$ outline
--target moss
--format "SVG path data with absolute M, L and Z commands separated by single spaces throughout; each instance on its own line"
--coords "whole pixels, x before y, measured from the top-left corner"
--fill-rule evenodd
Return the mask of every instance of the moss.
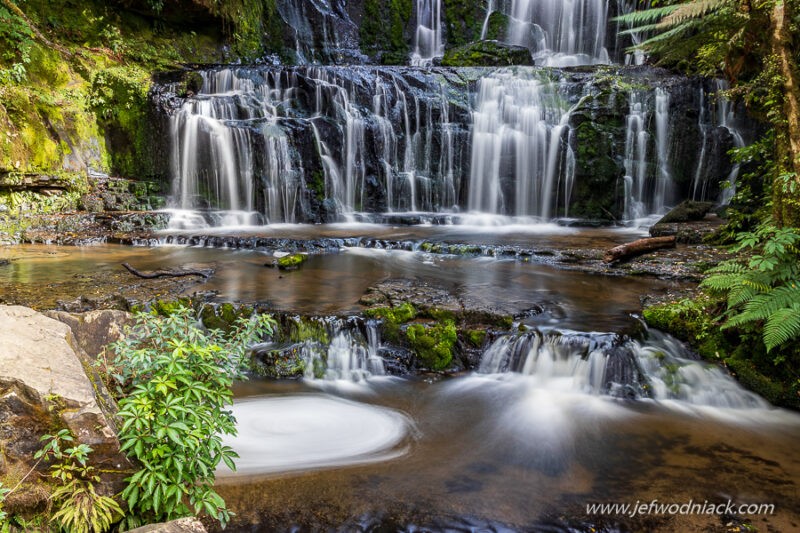
M 277 265 L 279 269 L 284 270 L 296 270 L 304 263 L 308 260 L 308 255 L 306 254 L 297 253 L 284 256 L 277 259 Z
M 325 345 L 329 344 L 330 340 L 328 332 L 324 323 L 309 317 L 303 317 L 299 316 L 293 318 L 286 324 L 283 338 L 292 342 L 297 343 L 309 341 L 318 342 Z
M 450 364 L 453 357 L 453 351 L 457 338 L 457 331 L 453 321 L 447 320 L 433 325 L 413 324 L 406 329 L 406 336 L 409 346 L 413 349 L 423 366 L 432 370 L 445 370 Z
M 134 312 L 144 310 L 149 310 L 150 313 L 166 317 L 170 316 L 181 308 L 190 307 L 192 303 L 191 298 L 179 298 L 172 300 L 158 300 L 151 303 L 143 309 L 134 309 Z
M 423 313 L 423 316 L 426 316 L 437 321 L 447 321 L 454 322 L 456 318 L 456 313 L 450 310 L 435 308 L 431 308 Z
M 480 36 L 485 15 L 485 6 L 483 2 L 477 2 L 470 0 L 444 0 L 443 5 L 443 16 L 448 46 L 459 46 L 480 39 Z
M 253 308 L 249 306 L 236 306 L 230 303 L 224 303 L 219 305 L 205 304 L 200 311 L 200 318 L 206 328 L 211 329 L 218 329 L 228 333 L 235 328 L 237 320 L 249 318 L 253 312 Z
M 417 310 L 409 302 L 405 302 L 395 307 L 381 307 L 368 309 L 363 312 L 365 316 L 382 320 L 383 337 L 390 342 L 398 342 L 401 340 L 400 329 L 400 325 L 408 322 L 417 316 Z
M 364 0 L 364 14 L 360 29 L 360 44 L 362 52 L 371 56 L 380 56 L 382 64 L 403 64 L 407 62 L 410 52 L 409 44 L 411 40 L 409 28 L 413 7 L 412 0 Z
M 471 345 L 476 348 L 482 347 L 487 335 L 486 330 L 473 329 L 464 331 L 464 336 L 469 343 Z
M 441 64 L 448 67 L 483 66 L 533 65 L 532 55 L 526 48 L 508 45 L 495 41 L 486 40 L 467 44 L 447 51 L 442 59 Z

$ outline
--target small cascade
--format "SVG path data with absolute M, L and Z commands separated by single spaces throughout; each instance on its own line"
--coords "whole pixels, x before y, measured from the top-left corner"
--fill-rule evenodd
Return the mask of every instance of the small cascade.
M 701 105 L 698 121 L 698 129 L 701 135 L 701 146 L 696 169 L 692 178 L 691 189 L 691 199 L 701 201 L 716 199 L 720 205 L 727 205 L 735 193 L 736 180 L 739 174 L 740 166 L 739 162 L 732 162 L 723 154 L 718 153 L 722 147 L 741 148 L 746 144 L 737 126 L 733 106 L 723 93 L 729 88 L 726 81 L 718 79 L 713 81 L 713 88 L 710 92 L 702 85 L 698 90 L 698 97 Z M 716 196 L 716 187 L 718 180 L 722 186 L 720 193 Z
M 520 374 L 532 380 L 534 387 L 562 391 L 570 391 L 596 395 L 601 394 L 630 399 L 651 398 L 658 401 L 677 401 L 689 404 L 727 408 L 764 408 L 769 404 L 757 395 L 745 390 L 721 369 L 690 358 L 690 354 L 678 341 L 657 331 L 650 331 L 645 341 L 636 341 L 613 334 L 566 332 L 543 332 L 533 330 L 517 335 L 500 336 L 484 353 L 478 371 L 484 374 Z
M 378 353 L 380 346 L 380 340 L 376 324 L 369 322 L 365 323 L 366 337 L 355 328 L 340 321 L 333 321 L 329 326 L 330 343 L 326 345 L 313 341 L 305 341 L 300 351 L 301 356 L 305 364 L 305 378 L 311 380 L 319 379 L 330 380 L 344 380 L 358 382 L 373 376 L 386 375 L 383 360 Z
M 657 160 L 657 166 L 653 202 L 649 209 L 651 213 L 662 213 L 667 202 L 672 201 L 672 180 L 670 169 L 669 151 L 671 132 L 669 126 L 669 93 L 661 87 L 657 87 L 655 91 L 655 124 L 656 128 L 655 137 Z
M 647 175 L 647 163 L 649 135 L 647 131 L 648 116 L 644 91 L 638 90 L 631 90 L 629 104 L 629 112 L 626 118 L 625 153 L 624 157 L 625 181 L 625 201 L 624 212 L 626 220 L 632 220 L 643 217 L 647 214 L 645 203 L 645 186 Z
M 346 0 L 278 0 L 276 4 L 278 13 L 288 27 L 293 31 L 294 40 L 295 64 L 333 64 L 362 63 L 366 60 L 359 48 L 359 28 L 349 16 Z
M 559 84 L 546 79 L 533 76 L 525 77 L 502 70 L 480 79 L 473 120 L 472 155 L 470 172 L 468 208 L 472 211 L 519 216 L 534 216 L 547 219 L 554 213 L 553 204 L 558 184 L 572 185 L 570 177 L 561 179 L 570 168 L 567 155 L 569 107 L 566 100 L 559 94 Z
M 719 78 L 715 82 L 716 89 L 715 93 L 716 101 L 715 109 L 717 126 L 727 131 L 732 137 L 734 148 L 743 148 L 745 144 L 741 133 L 737 127 L 733 104 L 725 96 L 724 91 L 729 88 L 727 82 Z M 733 197 L 735 193 L 736 181 L 739 175 L 740 167 L 740 163 L 735 161 L 727 177 L 727 187 L 723 189 L 720 198 L 720 204 L 727 205 Z
M 606 46 L 606 34 L 608 23 L 609 0 L 511 0 L 508 13 L 509 18 L 508 39 L 511 44 L 523 46 L 530 49 L 537 63 L 544 66 L 555 66 L 559 67 L 610 63 L 610 58 Z
M 414 40 L 414 50 L 411 56 L 410 62 L 412 66 L 430 66 L 435 58 L 444 56 L 444 45 L 442 27 L 442 0 L 415 0 L 417 25 Z

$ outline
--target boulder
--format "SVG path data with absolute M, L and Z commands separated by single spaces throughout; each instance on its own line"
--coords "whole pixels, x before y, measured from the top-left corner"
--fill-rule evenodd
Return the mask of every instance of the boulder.
M 151 524 L 138 528 L 129 531 L 129 533 L 205 533 L 207 530 L 197 518 L 191 517 L 187 517 L 164 523 Z
M 712 202 L 701 202 L 690 200 L 685 200 L 672 209 L 656 223 L 660 224 L 686 222 L 703 220 L 708 212 L 711 210 L 714 205 Z
M 524 47 L 502 43 L 498 41 L 484 40 L 458 47 L 447 51 L 441 61 L 441 65 L 450 67 L 459 66 L 493 66 L 534 65 L 533 59 L 529 50 Z
M 69 313 L 62 311 L 46 311 L 44 314 L 68 325 L 76 341 L 85 354 L 94 359 L 104 351 L 105 346 L 118 340 L 122 337 L 124 327 L 131 324 L 133 320 L 131 314 L 120 310 L 97 310 L 84 313 Z
M 102 382 L 91 382 L 84 368 L 85 354 L 79 356 L 82 350 L 69 326 L 26 307 L 16 306 L 0 306 L 0 382 L 0 448 L 7 462 L 24 465 L 33 463 L 33 455 L 41 446 L 40 437 L 63 427 L 69 428 L 79 442 L 93 447 L 91 462 L 105 472 L 103 482 L 109 490 L 117 489 L 130 464 L 120 450 L 111 411 L 113 405 L 106 404 L 106 411 L 101 407 L 96 390 L 109 397 Z

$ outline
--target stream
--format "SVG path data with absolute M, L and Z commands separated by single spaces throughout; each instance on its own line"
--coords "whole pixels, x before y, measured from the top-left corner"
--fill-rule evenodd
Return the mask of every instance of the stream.
M 775 514 L 742 514 L 742 521 L 787 532 L 800 523 L 796 481 L 800 473 L 796 443 L 800 437 L 800 415 L 774 408 L 741 387 L 721 369 L 695 360 L 680 343 L 656 331 L 624 337 L 637 329 L 641 295 L 683 287 L 683 283 L 647 278 L 605 276 L 556 268 L 544 262 L 517 258 L 431 254 L 419 249 L 386 249 L 345 246 L 315 254 L 296 272 L 265 268 L 275 252 L 272 248 L 236 249 L 173 244 L 182 233 L 170 231 L 160 237 L 162 245 L 67 247 L 23 245 L 6 250 L 7 264 L 0 268 L 0 287 L 30 287 L 33 292 L 57 286 L 59 298 L 86 288 L 78 282 L 89 274 L 107 281 L 126 261 L 143 270 L 173 267 L 215 268 L 211 280 L 182 289 L 186 295 L 201 291 L 212 300 L 263 303 L 276 310 L 322 315 L 351 315 L 363 308 L 358 300 L 370 286 L 385 279 L 412 279 L 446 289 L 463 300 L 512 314 L 525 331 L 500 335 L 485 343 L 478 368 L 447 377 L 436 375 L 387 376 L 373 369 L 283 382 L 253 378 L 235 388 L 239 435 L 227 442 L 241 455 L 238 472 L 218 471 L 218 488 L 237 516 L 226 531 L 594 531 L 691 530 L 740 522 L 733 515 L 604 515 L 587 513 L 586 505 L 597 503 L 754 503 L 775 505 Z M 381 239 L 386 242 L 463 242 L 536 248 L 559 244 L 566 250 L 592 246 L 603 247 L 631 239 L 637 232 L 630 229 L 574 229 L 557 226 L 529 227 L 527 232 L 448 226 L 342 225 L 212 229 L 207 234 L 272 237 L 287 243 L 317 239 Z M 326 354 L 328 368 L 351 368 L 355 353 L 375 355 L 374 341 L 345 329 L 335 332 Z M 543 312 L 525 314 L 534 305 Z

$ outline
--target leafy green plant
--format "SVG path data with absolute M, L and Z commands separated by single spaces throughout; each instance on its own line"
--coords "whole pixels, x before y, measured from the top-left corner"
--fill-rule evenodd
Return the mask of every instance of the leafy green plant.
M 10 489 L 5 488 L 1 482 L 0 484 L 0 533 L 5 533 L 9 529 L 7 512 L 4 511 L 4 504 L 6 495 L 10 492 Z
M 68 429 L 62 429 L 54 435 L 44 435 L 40 440 L 46 443 L 44 447 L 34 455 L 36 459 L 45 458 L 58 461 L 51 465 L 51 477 L 59 481 L 61 485 L 50 495 L 58 510 L 50 518 L 59 528 L 71 533 L 101 533 L 109 530 L 112 524 L 122 517 L 123 512 L 118 503 L 111 497 L 98 494 L 95 488 L 95 483 L 99 483 L 100 479 L 96 474 L 94 468 L 88 464 L 88 459 L 93 449 L 85 444 L 74 445 L 74 438 Z
M 222 435 L 236 435 L 235 419 L 228 407 L 232 401 L 231 384 L 242 377 L 250 342 L 272 332 L 273 319 L 263 315 L 248 319 L 239 319 L 230 334 L 217 330 L 205 331 L 188 307 L 178 307 L 168 317 L 140 313 L 126 337 L 111 346 L 117 355 L 111 370 L 121 393 L 126 394 L 119 402 L 119 416 L 123 420 L 119 433 L 122 450 L 138 461 L 143 467 L 130 477 L 122 496 L 132 511 L 157 520 L 166 520 L 205 512 L 225 526 L 231 517 L 225 503 L 214 490 L 215 469 L 221 461 L 234 470 L 236 453 L 222 442 Z
M 737 239 L 740 243 L 733 249 L 737 252 L 751 252 L 748 258 L 728 260 L 708 271 L 711 275 L 702 282 L 701 286 L 727 296 L 727 311 L 724 316 L 726 320 L 722 328 L 737 328 L 750 323 L 763 323 L 763 340 L 768 352 L 800 336 L 800 231 L 796 228 L 779 228 L 769 225 L 764 225 L 754 232 L 741 233 Z

